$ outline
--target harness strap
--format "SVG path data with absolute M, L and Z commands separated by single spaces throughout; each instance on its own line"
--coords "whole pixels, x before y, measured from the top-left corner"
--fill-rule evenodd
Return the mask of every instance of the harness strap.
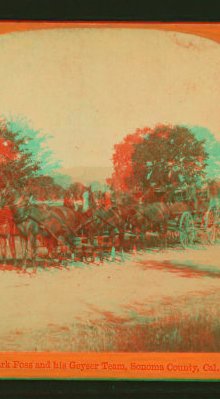
M 59 237 L 55 237 L 57 236 L 51 232 L 45 225 L 43 222 L 41 222 L 32 216 L 30 215 L 26 215 L 26 216 L 22 218 L 18 218 L 18 220 L 15 216 L 15 224 L 20 224 L 28 220 L 29 219 L 35 222 L 39 225 L 45 230 L 57 241 L 59 240 Z M 62 220 L 56 215 L 52 214 L 52 216 L 62 224 L 70 230 L 68 231 L 75 233 L 72 229 L 69 228 L 69 226 L 62 222 Z M 65 238 L 66 242 L 68 242 L 70 241 Z
M 35 217 L 30 216 L 26 218 L 29 219 L 30 219 L 34 221 L 41 226 L 57 241 L 59 240 L 59 237 L 55 237 L 57 236 L 51 232 L 45 225 L 34 218 Z M 62 237 L 68 244 L 70 243 L 69 240 L 63 237 Z

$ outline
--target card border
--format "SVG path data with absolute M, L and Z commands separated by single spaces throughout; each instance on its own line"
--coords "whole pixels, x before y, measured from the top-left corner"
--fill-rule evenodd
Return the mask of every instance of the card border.
M 212 23 L 201 23 L 193 22 L 189 23 L 185 22 L 169 23 L 170 22 L 164 23 L 160 22 L 156 23 L 150 22 L 122 22 L 124 21 L 116 22 L 105 21 L 97 22 L 99 21 L 89 22 L 85 21 L 81 22 L 69 22 L 65 21 L 61 22 L 53 22 L 49 21 L 37 22 L 24 21 L 18 22 L 12 21 L 11 23 L 15 26 L 19 27 L 18 31 L 25 31 L 25 26 L 32 24 L 32 25 L 37 24 L 35 28 L 39 29 L 46 28 L 46 24 L 51 29 L 52 24 L 58 25 L 63 23 L 66 27 L 71 25 L 74 27 L 85 27 L 100 28 L 104 26 L 129 28 L 135 29 L 139 28 L 148 29 L 156 29 L 174 31 L 193 34 L 213 40 L 220 43 L 220 22 Z M 47 377 L 40 375 L 25 376 L 24 373 L 14 377 L 0 374 L 1 378 L 41 378 L 47 378 Z M 107 375 L 99 376 L 95 377 L 96 381 L 100 378 L 109 379 L 125 379 L 125 377 Z M 73 379 L 79 378 L 78 375 L 67 376 L 59 377 L 50 375 L 48 379 L 54 378 Z M 46 355 L 48 358 L 48 353 L 37 352 L 30 355 L 36 357 L 40 354 L 41 357 Z M 146 379 L 152 381 L 152 375 L 148 375 L 148 377 L 138 379 L 138 381 L 146 381 Z M 11 22 L 7 21 L 0 21 L 0 25 L 2 23 L 7 24 Z M 216 381 L 220 379 L 215 377 L 210 379 Z M 194 358 L 202 354 L 193 354 Z M 155 380 L 158 381 L 166 377 L 161 376 L 162 377 Z M 10 352 L 4 356 L 10 356 L 12 352 Z M 65 359 L 66 353 L 61 354 Z M 99 357 L 101 353 L 97 353 L 96 356 Z M 151 354 L 143 354 L 146 356 L 151 356 Z M 3 351 L 0 355 L 0 360 L 2 357 Z M 124 355 L 123 354 L 119 354 L 120 358 Z M 54 355 L 59 357 L 60 353 Z M 105 355 L 110 356 L 111 352 Z M 158 355 L 162 356 L 165 355 L 161 353 Z M 2 30 L 0 26 L 0 35 Z M 208 355 L 212 357 L 213 353 Z M 183 381 L 182 379 L 178 379 L 178 381 Z M 80 356 L 84 356 L 84 354 L 80 354 Z M 207 356 L 207 354 L 203 354 L 203 356 Z M 51 357 L 54 354 L 50 353 Z M 86 377 L 87 382 L 89 377 Z M 185 357 L 188 354 L 184 354 Z M 183 380 L 187 382 L 187 379 Z M 4 33 L 9 33 L 8 31 Z M 177 354 L 174 355 L 178 357 Z

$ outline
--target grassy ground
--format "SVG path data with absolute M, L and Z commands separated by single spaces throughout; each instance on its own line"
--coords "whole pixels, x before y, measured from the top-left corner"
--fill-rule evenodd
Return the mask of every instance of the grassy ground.
M 75 323 L 66 327 L 60 327 L 56 325 L 50 325 L 46 330 L 33 333 L 30 331 L 17 332 L 5 337 L 0 338 L 0 351 L 3 343 L 5 351 L 65 351 L 72 352 L 76 351 L 91 352 L 105 351 L 122 352 L 220 352 L 220 306 L 211 312 L 202 310 L 188 314 L 184 314 L 180 312 L 171 312 L 159 320 L 155 319 L 149 321 L 145 320 L 133 321 L 127 322 L 121 319 L 113 319 L 110 314 L 104 320 L 94 322 L 89 325 Z
M 1 266 L 0 313 L 1 326 L 0 333 L 0 351 L 63 351 L 74 352 L 82 351 L 97 352 L 102 351 L 123 352 L 220 352 L 220 302 L 219 279 L 220 275 L 219 258 L 219 245 L 207 250 L 167 251 L 164 255 L 160 252 L 153 252 L 135 256 L 123 262 L 105 262 L 101 264 L 73 264 L 68 266 L 38 267 L 21 270 L 16 266 L 9 263 Z

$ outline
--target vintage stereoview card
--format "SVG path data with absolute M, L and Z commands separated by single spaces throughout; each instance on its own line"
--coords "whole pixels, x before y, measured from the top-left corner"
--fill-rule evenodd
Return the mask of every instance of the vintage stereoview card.
M 0 185 L 0 378 L 147 379 L 188 379 L 219 379 L 220 373 L 220 141 L 220 24 L 160 24 L 5 23 L 1 22 L 0 30 Z

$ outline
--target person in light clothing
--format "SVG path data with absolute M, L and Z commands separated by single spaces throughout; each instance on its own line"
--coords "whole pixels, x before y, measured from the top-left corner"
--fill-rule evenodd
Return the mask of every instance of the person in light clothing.
M 83 198 L 83 213 L 86 213 L 89 209 L 89 192 L 88 187 L 84 192 L 82 196 Z

